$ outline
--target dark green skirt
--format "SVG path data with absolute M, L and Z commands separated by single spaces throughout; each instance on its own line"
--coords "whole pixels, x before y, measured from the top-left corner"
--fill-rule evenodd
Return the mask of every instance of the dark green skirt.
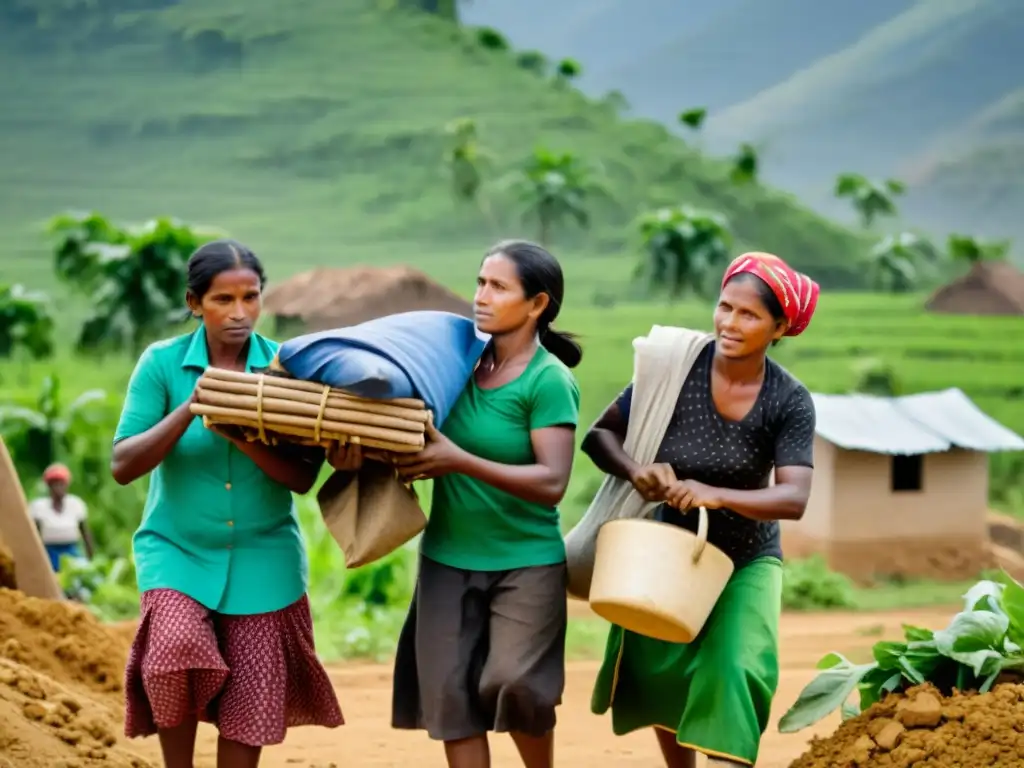
M 774 557 L 757 559 L 734 573 L 699 636 L 690 644 L 675 644 L 652 639 L 613 626 L 610 631 L 604 660 L 592 697 L 592 712 L 602 715 L 611 708 L 613 731 L 619 735 L 650 726 L 675 732 L 679 744 L 710 756 L 755 765 L 761 736 L 767 725 L 779 675 L 778 630 L 781 607 L 782 563 Z

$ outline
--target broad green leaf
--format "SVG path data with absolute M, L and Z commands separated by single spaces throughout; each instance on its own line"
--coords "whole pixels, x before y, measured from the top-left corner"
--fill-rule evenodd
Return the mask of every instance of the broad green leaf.
M 940 653 L 970 668 L 977 677 L 990 673 L 994 665 L 1004 658 L 1002 651 L 1003 643 L 1009 624 L 1009 619 L 1005 614 L 982 611 L 958 613 L 948 627 L 935 633 L 935 644 Z
M 1017 645 L 1024 645 L 1024 587 L 1008 574 L 1003 572 L 1004 587 L 1000 596 L 1000 606 L 1009 618 L 1010 626 L 1008 633 Z
M 897 668 L 899 665 L 901 656 L 907 651 L 907 644 L 898 642 L 888 641 L 882 641 L 877 643 L 873 647 L 873 656 L 881 669 L 889 670 Z
M 905 638 L 908 642 L 912 642 L 931 641 L 934 636 L 933 630 L 912 626 L 914 625 L 902 624 Z
M 872 670 L 877 668 L 875 664 L 854 665 L 839 654 L 830 654 L 822 662 L 832 663 L 837 657 L 839 661 L 820 672 L 818 676 L 805 687 L 794 704 L 781 718 L 778 727 L 781 733 L 791 733 L 799 731 L 817 722 L 843 706 L 865 676 Z
M 1001 597 L 1005 587 L 996 581 L 983 580 L 971 587 L 964 596 L 964 611 L 971 611 L 982 610 L 997 613 L 1004 612 L 1001 606 Z

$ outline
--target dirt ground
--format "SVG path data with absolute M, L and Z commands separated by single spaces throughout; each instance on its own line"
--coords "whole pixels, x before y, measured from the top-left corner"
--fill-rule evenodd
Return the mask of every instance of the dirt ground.
M 348 724 L 334 731 L 309 727 L 293 730 L 285 744 L 268 750 L 262 764 L 268 768 L 380 768 L 384 766 L 427 768 L 444 768 L 443 750 L 420 733 L 397 732 L 389 727 L 390 699 L 390 668 L 386 666 L 348 664 L 330 668 Z M 782 672 L 771 725 L 764 738 L 757 768 L 787 768 L 803 751 L 812 731 L 784 736 L 776 731 L 776 721 L 814 675 L 814 665 L 825 653 L 834 650 L 864 661 L 869 655 L 870 646 L 882 638 L 899 638 L 901 622 L 938 628 L 949 622 L 949 608 L 888 614 L 784 615 L 781 640 Z M 565 699 L 558 716 L 556 763 L 565 766 L 660 766 L 655 740 L 651 733 L 636 733 L 619 739 L 611 734 L 609 720 L 589 714 L 590 689 L 597 670 L 597 662 L 581 662 L 569 664 Z M 496 737 L 491 740 L 495 768 L 520 766 L 508 737 Z M 203 727 L 197 767 L 214 767 L 215 731 Z M 152 760 L 158 756 L 155 740 L 125 745 Z M 838 715 L 813 728 L 814 735 L 827 735 L 838 726 Z

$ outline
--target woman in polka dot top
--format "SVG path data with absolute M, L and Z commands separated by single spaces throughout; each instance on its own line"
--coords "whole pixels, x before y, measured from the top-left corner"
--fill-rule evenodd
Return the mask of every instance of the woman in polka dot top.
M 632 384 L 610 405 L 585 437 L 583 449 L 602 471 L 629 480 L 647 500 L 662 502 L 655 518 L 695 532 L 699 506 L 709 509 L 709 540 L 735 562 L 735 572 L 699 636 L 689 644 L 665 643 L 612 626 L 591 709 L 600 715 L 611 708 L 613 728 L 617 735 L 653 726 L 668 768 L 694 768 L 698 751 L 708 756 L 712 765 L 754 765 L 778 680 L 778 634 L 782 577 L 779 520 L 802 518 L 811 487 L 815 417 L 811 395 L 799 381 L 767 357 L 768 348 L 785 336 L 796 336 L 807 327 L 818 301 L 818 285 L 771 254 L 753 253 L 738 257 L 726 272 L 714 317 L 715 339 L 701 352 L 683 386 L 654 466 L 638 466 L 622 449 L 631 407 Z

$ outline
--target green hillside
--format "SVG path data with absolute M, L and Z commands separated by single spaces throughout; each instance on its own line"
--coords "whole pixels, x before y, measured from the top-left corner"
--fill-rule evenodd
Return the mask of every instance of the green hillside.
M 782 252 L 827 285 L 838 287 L 859 283 L 861 242 L 846 230 L 803 209 L 788 195 L 753 186 L 738 189 L 729 182 L 727 166 L 705 158 L 655 124 L 621 121 L 610 109 L 516 66 L 513 54 L 483 50 L 471 35 L 443 19 L 372 0 L 295 0 L 284 13 L 278 0 L 108 0 L 77 5 L 73 16 L 56 16 L 42 29 L 28 12 L 0 11 L 0 67 L 12 76 L 0 79 L 0 197 L 0 239 L 4 277 L 48 282 L 51 268 L 38 229 L 46 217 L 64 208 L 92 208 L 126 221 L 164 213 L 223 227 L 272 257 L 277 276 L 315 264 L 411 261 L 451 282 L 467 280 L 480 250 L 497 235 L 534 234 L 534 225 L 521 224 L 516 202 L 496 183 L 487 190 L 498 224 L 451 199 L 443 158 L 446 122 L 465 115 L 478 120 L 483 145 L 494 155 L 491 179 L 500 179 L 538 144 L 576 152 L 602 168 L 614 199 L 593 206 L 593 228 L 583 236 L 568 232 L 557 241 L 560 252 L 601 259 L 601 267 L 585 270 L 620 284 L 636 257 L 629 224 L 638 212 L 654 205 L 688 202 L 725 211 L 741 243 Z M 47 5 L 43 0 L 20 0 L 19 8 Z M 113 14 L 110 7 L 137 9 Z
M 919 174 L 910 207 L 919 222 L 941 230 L 950 227 L 978 229 L 982 217 L 987 234 L 1024 235 L 1016 204 L 995 213 L 987 203 L 1002 196 L 1006 174 L 988 175 L 994 142 L 973 129 L 1024 85 L 1024 7 L 1013 0 L 919 0 L 911 8 L 861 37 L 857 41 L 709 120 L 708 131 L 733 141 L 743 134 L 740 126 L 758 125 L 758 138 L 767 141 L 778 158 L 770 160 L 773 179 L 806 190 L 801 181 L 817 178 L 826 193 L 830 174 L 852 167 L 872 175 L 904 175 L 926 166 L 921 147 L 931 147 L 934 165 L 955 164 L 970 184 L 949 183 L 947 174 Z M 972 132 L 977 154 L 970 160 L 951 137 Z M 1019 121 L 1013 134 L 1017 143 L 1024 139 Z M 939 145 L 947 147 L 945 155 L 933 152 Z
M 905 177 L 913 185 L 902 206 L 908 225 L 932 229 L 938 234 L 953 229 L 991 236 L 1024 237 L 1024 224 L 1018 213 L 1024 203 L 1019 183 L 1024 129 L 1020 119 L 1002 121 L 996 138 L 984 126 L 1024 89 L 1024 6 L 1017 0 L 865 0 L 855 3 L 824 3 L 817 0 L 688 0 L 669 7 L 658 1 L 641 15 L 625 0 L 595 1 L 592 13 L 545 15 L 545 25 L 535 25 L 537 0 L 509 4 L 494 0 L 476 0 L 463 14 L 474 22 L 498 25 L 520 43 L 558 56 L 568 52 L 580 58 L 587 72 L 582 85 L 596 95 L 616 88 L 639 114 L 673 125 L 681 107 L 703 104 L 712 112 L 702 132 L 703 145 L 716 153 L 731 153 L 738 142 L 749 141 L 760 147 L 764 179 L 796 192 L 819 211 L 851 221 L 848 207 L 832 198 L 833 179 L 838 172 L 855 171 L 878 177 Z

